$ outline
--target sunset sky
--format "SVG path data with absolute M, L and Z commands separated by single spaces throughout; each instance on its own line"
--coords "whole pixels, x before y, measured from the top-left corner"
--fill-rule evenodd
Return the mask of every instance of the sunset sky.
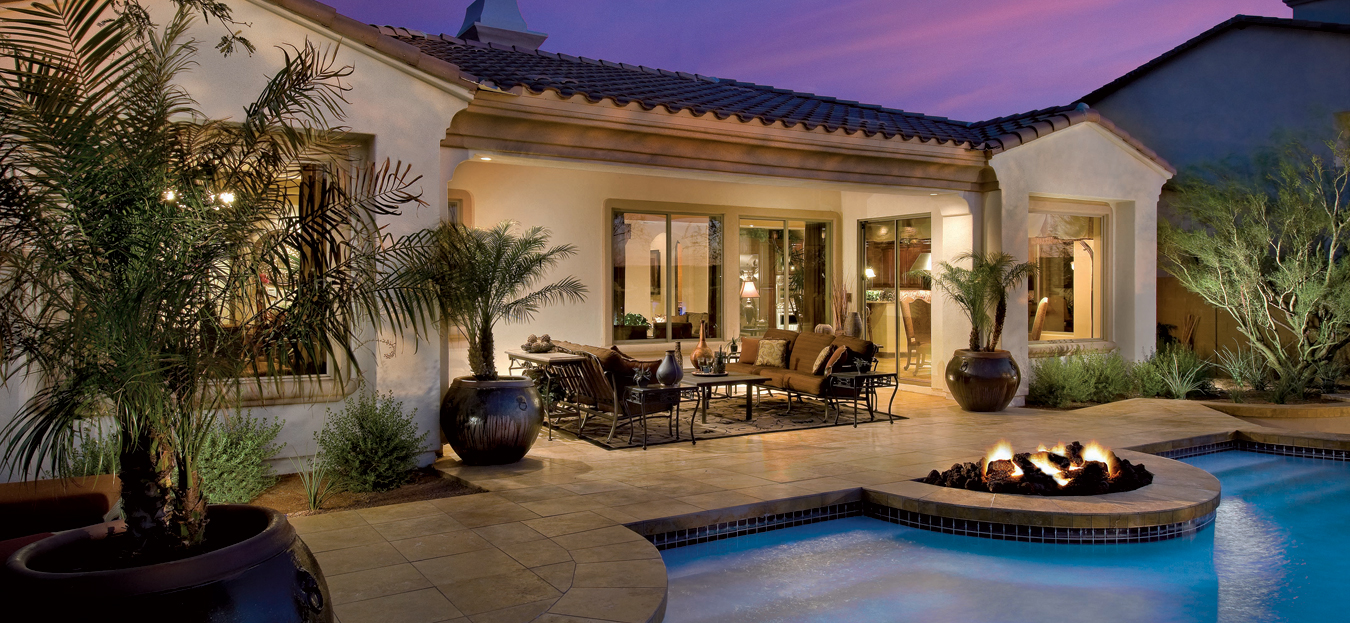
M 1069 103 L 1139 65 L 1236 14 L 1289 17 L 1292 11 L 1278 0 L 518 0 L 530 29 L 550 34 L 542 49 L 574 55 L 742 80 L 969 121 Z M 408 27 L 433 33 L 456 34 L 470 0 L 325 0 L 342 13 L 365 22 Z

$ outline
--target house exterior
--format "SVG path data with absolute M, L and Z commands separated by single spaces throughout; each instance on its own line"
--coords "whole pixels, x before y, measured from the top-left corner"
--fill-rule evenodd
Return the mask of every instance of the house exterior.
M 184 85 L 209 116 L 234 116 L 282 60 L 273 46 L 307 40 L 338 47 L 338 61 L 353 65 L 347 122 L 365 160 L 398 159 L 419 174 L 425 207 L 385 220 L 390 234 L 403 235 L 448 219 L 484 227 L 508 220 L 551 229 L 554 241 L 575 244 L 579 251 L 555 273 L 575 275 L 591 288 L 585 304 L 547 308 L 529 325 L 499 326 L 496 342 L 506 348 L 534 334 L 655 356 L 679 341 L 696 340 L 699 323 L 707 321 L 712 344 L 778 327 L 809 331 L 819 324 L 834 324 L 832 305 L 843 285 L 847 310 L 865 313 L 868 334 L 883 347 L 881 366 L 899 370 L 904 391 L 944 394 L 942 371 L 953 350 L 966 346 L 970 327 L 956 307 L 910 271 L 954 259 L 963 252 L 997 250 L 1042 264 L 1042 281 L 1013 294 L 1003 342 L 1026 372 L 1030 355 L 1072 343 L 1083 348 L 1116 349 L 1133 360 L 1152 351 L 1155 330 L 1156 208 L 1161 187 L 1175 172 L 1161 157 L 1087 105 L 1055 107 L 975 124 L 731 80 L 579 58 L 537 49 L 545 35 L 526 29 L 513 0 L 476 0 L 458 37 L 361 24 L 311 0 L 236 0 L 230 4 L 260 52 L 230 59 L 204 50 Z M 467 374 L 466 345 L 452 334 L 428 342 L 366 332 L 357 362 L 367 382 L 416 409 L 422 427 L 436 432 L 440 399 L 452 378 Z M 285 455 L 308 455 L 325 413 L 354 389 L 300 379 L 249 398 L 254 416 L 284 418 Z M 0 395 L 0 419 L 12 414 L 28 394 L 17 386 Z M 217 38 L 214 24 L 198 24 L 199 40 Z M 425 460 L 440 447 L 432 434 Z
M 1350 128 L 1350 32 L 1350 0 L 1284 0 L 1294 10 L 1292 19 L 1238 15 L 1191 39 L 1084 97 L 1083 101 L 1146 144 L 1179 169 L 1226 163 L 1239 165 L 1258 152 L 1292 140 L 1315 146 L 1334 138 L 1339 128 Z M 1180 327 L 1198 318 L 1191 343 L 1202 356 L 1209 356 L 1216 348 L 1244 343 L 1226 314 L 1219 313 L 1164 274 L 1159 279 L 1158 322 Z

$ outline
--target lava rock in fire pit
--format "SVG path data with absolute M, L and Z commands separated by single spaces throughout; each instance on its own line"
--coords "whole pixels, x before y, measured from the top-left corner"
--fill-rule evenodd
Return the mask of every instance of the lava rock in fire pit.
M 1041 495 L 1093 495 L 1134 490 L 1152 483 L 1153 475 L 1142 465 L 1136 465 L 1093 443 L 1085 447 L 1079 441 L 1067 445 L 1061 444 L 1052 449 L 1039 448 L 1037 452 L 1013 454 L 1010 446 L 1003 442 L 978 463 L 956 464 L 945 472 L 932 471 L 920 481 L 930 484 L 979 491 Z

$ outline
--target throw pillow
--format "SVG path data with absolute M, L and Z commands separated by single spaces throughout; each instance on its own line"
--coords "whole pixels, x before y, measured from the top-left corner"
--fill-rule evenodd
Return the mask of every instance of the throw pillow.
M 747 337 L 742 340 L 741 354 L 738 361 L 742 363 L 754 364 L 758 356 L 760 339 Z
M 815 360 L 812 367 L 812 374 L 817 375 L 823 375 L 829 359 L 833 352 L 833 345 L 822 348 Z
M 786 340 L 775 340 L 765 339 L 759 341 L 758 348 L 758 355 L 754 364 L 758 366 L 769 367 L 786 368 L 787 363 L 788 343 Z
M 842 365 L 846 363 L 850 353 L 849 349 L 843 346 L 835 348 L 833 352 L 825 364 L 824 369 L 822 373 L 828 375 L 836 371 Z

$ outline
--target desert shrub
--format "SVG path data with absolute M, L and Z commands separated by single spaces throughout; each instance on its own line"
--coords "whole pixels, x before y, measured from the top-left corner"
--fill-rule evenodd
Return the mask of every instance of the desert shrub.
M 270 423 L 236 411 L 232 417 L 217 419 L 206 436 L 198 462 L 198 469 L 203 481 L 202 493 L 210 504 L 241 504 L 250 502 L 277 482 L 277 476 L 267 460 L 277 454 L 286 444 L 277 445 L 275 441 L 284 423 L 281 419 Z
M 1120 354 L 1112 353 L 1069 354 L 1062 357 L 1052 357 L 1038 360 L 1033 363 L 1027 401 L 1031 404 L 1062 408 L 1074 402 L 1086 402 L 1107 403 L 1129 396 L 1133 388 L 1131 365 Z
M 72 477 L 94 476 L 118 473 L 119 439 L 116 431 L 106 434 L 101 430 L 87 430 L 82 433 L 78 442 L 67 456 L 64 468 L 57 471 L 57 475 Z
M 1224 348 L 1216 353 L 1218 360 L 1217 366 L 1227 374 L 1234 382 L 1234 390 L 1230 394 L 1234 402 L 1241 401 L 1241 391 L 1245 389 L 1251 389 L 1263 391 L 1268 387 L 1269 369 L 1265 357 L 1253 349 L 1249 348 L 1240 348 L 1235 351 Z
M 1060 408 L 1066 407 L 1073 402 L 1085 402 L 1090 395 L 1090 380 L 1085 367 L 1075 360 L 1074 356 L 1041 358 L 1033 362 L 1027 400 L 1029 404 Z
M 391 490 L 407 482 L 425 442 L 428 432 L 419 433 L 414 419 L 416 409 L 405 415 L 401 401 L 394 400 L 392 392 L 385 397 L 364 388 L 348 398 L 342 410 L 336 414 L 329 410 L 324 428 L 315 435 L 323 468 L 344 489 L 359 492 Z
M 1134 383 L 1138 393 L 1144 397 L 1165 397 L 1184 400 L 1191 392 L 1205 390 L 1209 385 L 1209 372 L 1211 364 L 1201 358 L 1191 349 L 1179 345 L 1163 346 L 1148 359 L 1135 366 Z

